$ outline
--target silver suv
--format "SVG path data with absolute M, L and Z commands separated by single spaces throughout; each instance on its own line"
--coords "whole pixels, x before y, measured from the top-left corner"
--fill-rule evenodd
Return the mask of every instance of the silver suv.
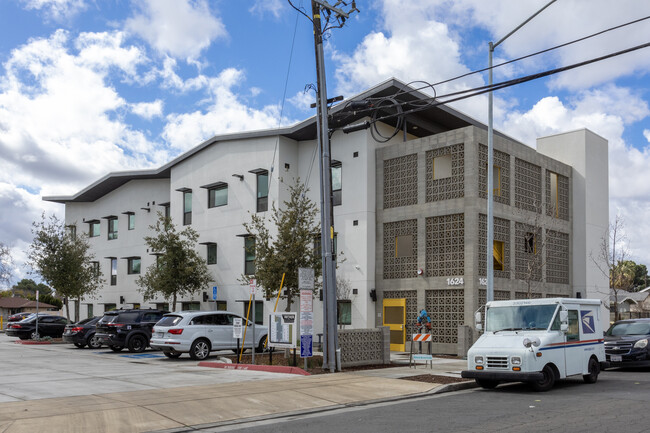
M 183 353 L 188 353 L 192 359 L 203 360 L 208 357 L 211 351 L 231 349 L 237 351 L 237 340 L 233 336 L 233 318 L 242 318 L 242 324 L 246 324 L 246 319 L 237 314 L 225 311 L 184 311 L 165 314 L 161 320 L 154 325 L 150 346 L 155 349 L 162 350 L 165 355 L 170 358 L 177 358 Z M 255 342 L 256 351 L 263 351 L 268 330 L 261 325 L 256 325 Z M 250 348 L 253 337 L 252 324 L 249 320 L 246 336 L 245 346 Z

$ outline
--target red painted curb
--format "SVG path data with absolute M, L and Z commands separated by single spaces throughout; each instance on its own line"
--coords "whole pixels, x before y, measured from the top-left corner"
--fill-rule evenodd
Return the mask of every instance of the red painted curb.
M 243 364 L 233 364 L 218 362 L 201 361 L 198 365 L 202 367 L 219 368 L 234 370 L 241 370 L 262 371 L 278 373 L 296 374 L 308 376 L 311 374 L 298 367 L 280 366 L 261 365 Z
M 47 341 L 41 341 L 43 342 L 37 341 L 31 341 L 18 340 L 14 341 L 15 344 L 34 345 L 40 345 L 51 344 L 51 342 Z

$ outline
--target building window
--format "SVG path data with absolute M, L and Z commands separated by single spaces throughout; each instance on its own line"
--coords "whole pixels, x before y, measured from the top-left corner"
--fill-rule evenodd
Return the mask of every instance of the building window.
M 116 218 L 111 218 L 109 219 L 108 220 L 108 240 L 113 240 L 118 238 L 118 219 Z
M 182 302 L 182 311 L 200 311 L 200 302 Z
M 134 230 L 135 228 L 135 214 L 133 213 L 129 213 L 127 214 L 128 218 L 128 230 Z
M 114 303 L 108 303 L 104 304 L 104 310 L 105 312 L 110 311 L 116 310 L 116 304 Z
M 352 311 L 351 306 L 351 300 L 337 300 L 337 325 L 351 325 L 351 315 Z
M 342 204 L 342 166 L 341 162 L 337 161 L 333 161 L 331 165 L 331 172 L 332 194 L 332 205 L 337 206 Z
M 164 217 L 166 218 L 170 218 L 170 204 L 168 203 L 164 205 L 163 204 L 164 210 Z
M 115 286 L 117 283 L 117 258 L 111 258 L 111 274 L 110 285 Z
M 493 270 L 498 271 L 504 271 L 504 242 L 495 240 L 493 243 Z
M 551 214 L 555 216 L 556 218 L 559 217 L 558 184 L 558 174 L 550 172 L 550 198 Z
M 444 155 L 433 157 L 433 180 L 448 178 L 452 176 L 452 158 L 451 154 Z
M 69 225 L 68 227 L 67 225 L 69 235 L 73 238 L 76 238 L 76 225 Z
M 314 254 L 317 259 L 320 260 L 322 259 L 322 247 L 320 234 L 314 237 Z M 332 251 L 333 259 L 336 260 L 337 250 L 337 232 L 334 235 L 332 246 Z
M 128 261 L 128 274 L 140 274 L 141 268 L 141 260 L 138 256 L 133 258 L 129 258 Z
M 407 235 L 395 236 L 395 258 L 404 257 L 409 257 L 413 256 L 413 234 Z
M 496 196 L 501 196 L 502 194 L 501 173 L 501 167 L 495 165 L 494 167 L 493 165 L 493 195 Z
M 245 238 L 245 264 L 244 275 L 254 275 L 255 271 L 255 238 L 250 236 Z
M 139 309 L 141 308 L 141 304 L 139 303 L 133 303 L 133 308 L 135 309 Z
M 208 207 L 211 208 L 227 205 L 228 201 L 228 185 L 227 184 L 223 185 L 208 189 Z
M 98 237 L 100 234 L 100 222 L 98 221 L 92 221 L 90 222 L 89 223 L 89 231 L 88 233 L 89 237 Z
M 535 254 L 536 252 L 536 244 L 537 242 L 535 234 L 528 231 L 525 235 L 524 239 L 525 245 L 525 249 L 524 249 L 526 253 Z
M 88 304 L 87 307 L 87 317 L 90 318 L 94 317 L 93 304 Z
M 268 171 L 265 170 L 257 173 L 257 212 L 264 212 L 268 210 L 268 191 L 269 187 L 268 182 Z
M 264 317 L 263 316 L 264 312 L 263 307 L 263 301 L 255 301 L 255 324 L 262 325 Z M 249 301 L 244 301 L 243 304 L 244 306 L 243 315 L 245 318 L 248 312 L 249 315 L 248 319 L 252 321 L 253 312 L 252 309 L 249 313 Z
M 156 310 L 157 309 L 163 311 L 169 311 L 169 303 L 155 303 Z
M 90 266 L 95 276 L 96 275 L 100 275 L 100 263 L 96 261 L 92 261 L 91 263 L 90 261 Z
M 188 190 L 183 192 L 183 225 L 190 225 L 192 222 L 192 191 Z
M 217 311 L 227 311 L 227 301 L 216 301 Z
M 215 243 L 209 243 L 211 244 L 207 244 L 207 263 L 208 265 L 217 264 L 217 244 Z

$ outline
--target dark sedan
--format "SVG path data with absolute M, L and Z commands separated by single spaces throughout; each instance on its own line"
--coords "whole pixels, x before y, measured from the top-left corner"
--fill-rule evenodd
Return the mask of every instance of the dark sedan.
M 21 312 L 12 315 L 8 317 L 7 322 L 17 322 L 23 320 L 28 317 L 36 313 L 28 312 Z
M 50 315 L 38 315 L 38 333 L 36 330 L 36 315 L 27 318 L 19 322 L 13 322 L 9 324 L 5 332 L 7 336 L 17 337 L 22 340 L 33 339 L 48 336 L 54 338 L 60 338 L 64 331 L 65 327 L 69 322 L 65 317 Z
M 95 334 L 96 328 L 96 324 L 100 319 L 100 317 L 91 317 L 74 324 L 70 324 L 66 325 L 63 335 L 63 342 L 72 343 L 78 348 L 82 348 L 86 346 L 92 349 L 97 349 L 101 347 L 101 343 Z
M 615 322 L 608 330 L 605 334 L 605 348 L 607 360 L 611 367 L 629 367 L 650 366 L 650 319 L 630 319 Z

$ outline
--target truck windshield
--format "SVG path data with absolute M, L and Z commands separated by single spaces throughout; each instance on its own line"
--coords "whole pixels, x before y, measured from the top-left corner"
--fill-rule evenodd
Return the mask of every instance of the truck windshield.
M 495 332 L 507 330 L 536 330 L 546 330 L 553 318 L 557 305 L 530 305 L 500 306 L 488 308 L 486 315 L 486 331 L 491 332 Z

